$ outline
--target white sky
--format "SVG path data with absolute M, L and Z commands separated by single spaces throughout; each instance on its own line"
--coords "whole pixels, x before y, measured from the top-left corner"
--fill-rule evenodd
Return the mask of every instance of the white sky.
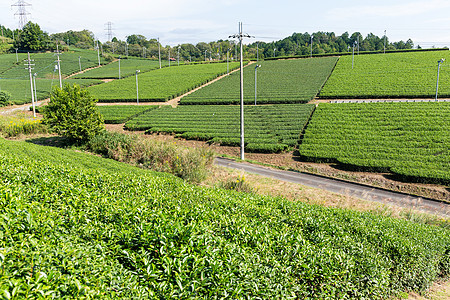
M 130 0 L 126 1 L 108 0 L 24 0 L 32 6 L 27 8 L 29 20 L 40 25 L 43 30 L 49 33 L 87 29 L 93 32 L 101 41 L 106 41 L 106 22 L 113 22 L 114 37 L 124 40 L 126 35 L 141 34 L 149 38 L 159 38 L 162 44 L 176 45 L 182 43 L 206 42 L 224 39 L 238 31 L 238 22 L 243 21 L 245 32 L 255 37 L 254 39 L 268 42 L 281 39 L 295 32 L 331 31 L 339 35 L 346 31 L 350 33 L 360 31 L 365 37 L 369 32 L 382 37 L 385 29 L 390 41 L 406 40 L 411 37 L 415 44 L 424 47 L 439 46 L 450 46 L 450 0 L 391 0 L 365 1 L 345 0 L 333 1 L 329 0 L 313 1 L 221 0 L 217 1 L 209 0 L 167 0 L 163 1 L 147 0 Z M 0 0 L 0 24 L 10 28 L 18 28 L 19 17 L 15 15 L 18 7 L 11 7 L 19 0 Z

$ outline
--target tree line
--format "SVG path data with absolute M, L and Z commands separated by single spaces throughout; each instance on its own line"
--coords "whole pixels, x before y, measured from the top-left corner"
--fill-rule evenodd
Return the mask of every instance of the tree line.
M 84 49 L 93 49 L 99 46 L 103 52 L 115 54 L 157 59 L 160 52 L 162 59 L 199 61 L 204 60 L 217 60 L 236 59 L 238 52 L 238 45 L 236 40 L 220 40 L 207 43 L 201 42 L 194 44 L 186 43 L 175 46 L 162 46 L 156 38 L 149 39 L 139 34 L 128 35 L 125 40 L 120 40 L 115 37 L 110 41 L 99 43 L 92 32 L 88 30 L 76 31 L 69 31 L 61 33 L 49 34 L 41 30 L 38 24 L 29 22 L 21 29 L 12 30 L 0 25 L 2 35 L 0 52 L 13 51 L 17 49 L 21 51 L 52 51 L 56 49 L 56 43 L 65 46 L 73 46 Z M 364 37 L 359 31 L 351 34 L 346 32 L 338 36 L 333 32 L 320 32 L 310 33 L 294 33 L 290 36 L 278 41 L 268 42 L 255 41 L 244 46 L 243 50 L 245 58 L 252 59 L 257 57 L 261 59 L 272 57 L 351 52 L 354 48 L 358 51 L 371 51 L 409 49 L 414 49 L 414 44 L 412 40 L 391 42 L 387 36 L 377 36 L 371 33 Z

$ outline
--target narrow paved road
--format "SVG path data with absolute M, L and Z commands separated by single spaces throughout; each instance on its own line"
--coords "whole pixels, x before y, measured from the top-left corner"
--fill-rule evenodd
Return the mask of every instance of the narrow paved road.
M 237 169 L 275 179 L 300 184 L 311 187 L 321 189 L 340 194 L 354 197 L 365 200 L 373 201 L 405 208 L 414 208 L 414 209 L 448 218 L 450 218 L 450 204 L 426 198 L 399 193 L 362 185 L 310 174 L 273 169 L 247 163 L 242 163 L 232 160 L 224 158 L 216 158 L 215 163 L 216 165 L 230 168 Z

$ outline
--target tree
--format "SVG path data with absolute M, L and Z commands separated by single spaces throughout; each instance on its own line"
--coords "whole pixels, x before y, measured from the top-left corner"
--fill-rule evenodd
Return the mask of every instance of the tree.
M 37 51 L 46 50 L 49 40 L 48 34 L 42 31 L 39 25 L 31 22 L 28 22 L 19 33 L 18 37 L 15 41 L 15 47 L 20 50 L 31 51 Z
M 63 88 L 55 87 L 52 90 L 50 102 L 45 108 L 43 112 L 44 116 L 44 122 L 57 133 L 70 139 L 78 143 L 84 143 L 88 141 L 104 129 L 104 124 L 103 119 L 96 106 L 96 102 L 92 97 L 87 90 L 82 90 L 80 86 L 75 84 L 73 86 L 66 84 Z

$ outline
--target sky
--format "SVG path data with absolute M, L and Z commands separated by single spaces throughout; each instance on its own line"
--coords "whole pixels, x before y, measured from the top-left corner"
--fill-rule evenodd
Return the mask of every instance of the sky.
M 162 1 L 148 0 L 129 0 L 125 1 L 109 0 L 24 0 L 32 6 L 26 6 L 28 20 L 39 24 L 43 30 L 51 34 L 71 30 L 76 31 L 86 29 L 92 31 L 99 40 L 107 41 L 106 23 L 111 22 L 114 35 L 121 40 L 132 34 L 140 34 L 149 38 L 160 38 L 161 44 L 173 46 L 184 43 L 210 42 L 221 39 L 226 40 L 229 36 L 238 32 L 238 22 L 243 22 L 243 31 L 254 37 L 244 42 L 262 41 L 269 42 L 279 40 L 296 33 L 327 31 L 340 35 L 345 32 L 360 32 L 364 36 L 370 33 L 383 37 L 385 29 L 390 42 L 412 38 L 415 46 L 419 45 L 424 48 L 450 46 L 450 1 L 446 0 L 380 0 L 376 1 L 334 0 L 307 1 L 227 0 L 166 0 Z M 19 17 L 15 15 L 18 7 L 12 7 L 20 0 L 0 0 L 0 24 L 10 28 L 18 28 Z

